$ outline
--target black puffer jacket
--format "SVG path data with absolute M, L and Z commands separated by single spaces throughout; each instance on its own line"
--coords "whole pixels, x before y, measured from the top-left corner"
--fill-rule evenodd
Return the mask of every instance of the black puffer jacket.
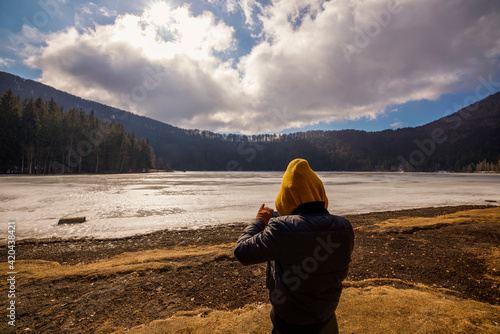
M 267 286 L 274 312 L 282 319 L 291 324 L 303 325 L 316 324 L 327 321 L 333 314 L 338 304 L 342 288 L 342 281 L 346 278 L 354 243 L 354 236 L 351 224 L 347 219 L 330 214 L 323 206 L 323 202 L 301 204 L 291 215 L 271 219 L 267 227 L 261 220 L 256 219 L 247 227 L 238 239 L 234 252 L 237 259 L 245 265 L 268 262 L 267 275 Z

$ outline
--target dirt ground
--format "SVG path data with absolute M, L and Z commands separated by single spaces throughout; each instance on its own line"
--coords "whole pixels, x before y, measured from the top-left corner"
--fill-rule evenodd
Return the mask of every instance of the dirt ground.
M 18 270 L 16 292 L 16 331 L 21 332 L 50 333 L 106 333 L 119 332 L 150 323 L 183 315 L 203 317 L 213 311 L 221 312 L 252 308 L 253 313 L 262 308 L 268 314 L 268 296 L 265 287 L 265 264 L 244 267 L 231 255 L 234 244 L 245 225 L 240 223 L 195 230 L 165 231 L 120 239 L 104 240 L 87 239 L 77 240 L 25 240 L 18 243 L 16 249 L 16 266 Z M 355 228 L 355 246 L 349 275 L 345 283 L 346 291 L 356 294 L 366 288 L 373 289 L 381 287 L 397 291 L 416 290 L 423 286 L 436 289 L 446 296 L 497 307 L 500 303 L 500 208 L 488 206 L 459 206 L 372 213 L 346 216 Z M 0 324 L 0 332 L 7 333 L 11 328 L 3 320 Z M 7 250 L 5 244 L 0 246 L 0 253 L 6 260 Z M 2 298 L 1 308 L 5 311 L 7 298 Z M 4 284 L 0 293 L 6 296 L 8 288 Z M 0 270 L 8 272 L 5 265 Z

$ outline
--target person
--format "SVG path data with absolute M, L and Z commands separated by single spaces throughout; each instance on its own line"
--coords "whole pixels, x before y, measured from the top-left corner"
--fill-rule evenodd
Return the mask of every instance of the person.
M 311 168 L 306 160 L 296 159 L 290 162 L 283 177 L 280 190 L 274 205 L 279 215 L 273 217 L 274 210 L 262 204 L 255 218 L 244 230 L 238 238 L 234 251 L 235 257 L 244 265 L 248 265 L 267 262 L 266 285 L 272 307 L 270 316 L 275 334 L 304 333 L 339 333 L 335 313 L 342 290 L 342 281 L 346 278 L 354 244 L 354 234 L 350 222 L 345 218 L 330 214 L 328 210 L 328 199 L 322 182 Z

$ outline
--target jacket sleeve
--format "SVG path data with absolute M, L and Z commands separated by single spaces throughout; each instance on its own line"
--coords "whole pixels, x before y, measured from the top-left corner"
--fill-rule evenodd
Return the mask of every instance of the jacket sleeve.
M 238 239 L 234 251 L 235 257 L 244 265 L 254 264 L 278 259 L 281 247 L 276 237 L 277 231 L 271 226 L 275 225 L 271 223 L 266 227 L 263 221 L 256 219 L 247 226 Z

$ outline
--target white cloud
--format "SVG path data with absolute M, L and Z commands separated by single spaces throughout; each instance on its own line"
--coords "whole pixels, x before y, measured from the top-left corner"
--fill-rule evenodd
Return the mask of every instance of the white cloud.
M 278 2 L 266 9 L 263 25 L 267 40 L 254 48 L 239 64 L 244 77 L 245 91 L 260 103 L 257 108 L 265 113 L 255 116 L 256 121 L 272 109 L 286 106 L 294 118 L 285 126 L 299 127 L 320 121 L 329 122 L 345 119 L 374 118 L 393 106 L 413 100 L 428 99 L 433 100 L 446 93 L 454 92 L 461 87 L 478 85 L 478 76 L 498 73 L 499 58 L 485 57 L 491 49 L 495 49 L 500 38 L 500 19 L 498 7 L 484 1 L 458 4 L 454 1 L 405 1 L 395 6 L 391 1 L 372 0 L 368 1 L 339 1 L 322 3 L 315 1 Z M 348 60 L 341 47 L 343 43 L 357 48 Z
M 2 67 L 9 68 L 15 61 L 14 59 L 6 58 L 1 58 L 0 56 L 0 67 Z
M 401 128 L 403 124 L 401 121 L 397 121 L 397 120 L 393 123 L 389 125 L 393 128 Z
M 109 9 L 104 6 L 99 6 L 92 2 L 88 2 L 79 5 L 76 9 L 74 16 L 74 22 L 76 27 L 80 28 L 84 28 L 95 25 L 98 18 L 112 18 L 117 16 L 117 11 Z
M 46 46 L 45 41 L 47 40 L 48 36 L 37 29 L 28 25 L 23 25 L 19 33 L 10 33 L 6 36 L 9 42 L 6 46 L 6 48 L 15 53 L 21 58 L 19 59 L 25 59 L 38 52 L 38 51 L 42 46 Z
M 207 0 L 207 2 L 211 4 L 219 7 L 223 7 L 226 12 L 231 13 L 241 12 L 241 13 L 245 20 L 245 24 L 252 28 L 254 27 L 257 22 L 255 20 L 257 16 L 261 13 L 264 7 L 258 0 Z
M 41 81 L 71 93 L 143 114 L 178 126 L 223 131 L 259 132 L 274 131 L 318 123 L 363 118 L 373 119 L 401 104 L 412 100 L 431 99 L 466 88 L 474 88 L 478 83 L 478 77 L 498 74 L 500 49 L 500 10 L 492 1 L 482 0 L 468 2 L 420 0 L 369 0 L 363 1 L 347 0 L 326 2 L 318 0 L 276 1 L 265 7 L 254 0 L 239 1 L 225 0 L 227 11 L 241 10 L 248 26 L 258 30 L 260 40 L 247 55 L 234 60 L 236 42 L 234 29 L 207 11 L 195 17 L 187 7 L 169 8 L 166 4 L 159 2 L 140 16 L 128 14 L 116 17 L 114 23 L 80 31 L 72 28 L 45 36 L 45 44 L 37 44 L 25 50 L 27 63 L 42 70 Z
M 87 2 L 89 3 L 84 3 L 79 6 L 77 10 L 80 14 L 93 15 L 98 15 L 106 17 L 114 17 L 117 15 L 117 11 L 115 10 L 108 9 L 107 7 L 103 6 L 96 5 L 96 4 L 92 2 Z
M 220 7 L 227 13 L 231 13 L 231 14 L 235 13 L 240 10 L 240 7 L 237 0 L 205 0 L 210 4 L 218 8 Z
M 194 17 L 187 6 L 171 10 L 167 7 L 156 6 L 139 16 L 129 14 L 117 17 L 113 25 L 100 26 L 80 32 L 74 28 L 70 28 L 65 31 L 52 34 L 46 40 L 46 46 L 40 48 L 26 60 L 29 65 L 43 70 L 41 81 L 74 94 L 176 124 L 185 119 L 190 119 L 199 113 L 211 113 L 226 109 L 239 101 L 234 95 L 238 74 L 230 65 L 221 61 L 214 54 L 222 52 L 232 52 L 236 42 L 233 37 L 233 29 L 222 22 L 218 22 L 210 12 Z

